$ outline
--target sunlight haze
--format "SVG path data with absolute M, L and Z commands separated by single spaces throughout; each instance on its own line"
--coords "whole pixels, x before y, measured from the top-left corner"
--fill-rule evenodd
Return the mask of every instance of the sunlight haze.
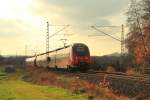
M 27 55 L 33 55 L 36 53 L 40 53 L 45 52 L 46 38 L 46 22 L 49 21 L 50 25 L 70 25 L 70 26 L 52 38 L 50 38 L 50 50 L 63 46 L 61 39 L 67 39 L 67 44 L 78 43 L 80 42 L 88 45 L 91 51 L 91 55 L 101 55 L 110 54 L 116 52 L 120 52 L 120 42 L 114 40 L 106 36 L 94 37 L 88 37 L 88 35 L 101 35 L 102 34 L 91 28 L 92 25 L 102 25 L 106 26 L 113 25 L 120 26 L 120 28 L 115 29 L 113 28 L 101 28 L 101 30 L 111 34 L 117 38 L 120 39 L 121 35 L 121 25 L 126 23 L 126 16 L 125 14 L 127 10 L 129 4 L 129 0 L 88 0 L 90 1 L 84 0 L 82 2 L 79 0 L 21 0 L 1 0 L 0 7 L 0 28 L 1 26 L 0 35 L 0 50 L 2 55 L 25 55 L 25 46 L 27 46 Z M 65 26 L 50 26 L 50 36 L 64 27 Z M 64 35 L 62 34 L 73 34 L 71 35 Z M 113 35 L 112 33 L 117 33 Z

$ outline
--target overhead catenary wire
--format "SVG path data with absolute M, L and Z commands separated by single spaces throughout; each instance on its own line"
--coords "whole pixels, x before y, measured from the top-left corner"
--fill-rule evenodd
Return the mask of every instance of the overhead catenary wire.
M 95 27 L 110 27 L 115 28 L 119 28 L 121 26 L 111 26 L 107 25 L 109 26 L 99 25 Z
M 111 35 L 110 35 L 107 33 L 102 31 L 94 26 L 92 26 L 90 27 L 98 31 L 99 32 L 104 34 L 120 42 L 121 42 L 121 40 L 116 38 Z M 88 35 L 91 36 L 101 36 L 99 35 Z
M 120 42 L 121 44 L 121 54 L 120 58 L 121 56 L 120 63 L 120 71 L 122 66 L 123 66 L 123 62 L 124 48 L 124 25 L 122 23 L 122 29 L 121 36 L 121 40 L 117 38 L 116 38 L 109 34 L 97 28 L 97 26 L 95 27 L 96 26 L 92 26 L 90 27 L 96 30 L 99 32 L 104 34 L 105 35 L 110 37 L 115 40 Z M 95 36 L 93 37 L 98 36 L 103 36 L 101 35 L 89 35 L 89 37 Z M 116 26 L 114 27 L 118 27 L 120 26 Z M 105 27 L 106 27 L 106 26 L 105 25 Z M 108 27 L 109 27 L 109 26 L 108 25 Z
M 57 25 L 49 24 L 48 20 L 47 22 L 47 26 L 46 39 L 46 52 L 49 52 L 49 39 L 56 35 L 68 27 L 70 26 L 68 25 Z M 49 35 L 49 27 L 52 26 L 50 27 L 55 26 L 65 26 L 63 28 L 51 35 Z M 49 54 L 47 54 L 46 57 L 49 57 Z
M 51 38 L 59 33 L 71 25 L 67 25 L 65 26 L 61 29 L 50 36 L 48 37 Z

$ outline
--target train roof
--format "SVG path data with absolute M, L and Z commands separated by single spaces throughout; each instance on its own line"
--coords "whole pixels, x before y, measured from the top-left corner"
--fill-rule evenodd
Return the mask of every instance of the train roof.
M 65 47 L 58 48 L 50 51 L 48 52 L 43 53 L 32 56 L 27 57 L 27 58 L 31 58 L 37 56 L 35 57 L 39 56 L 49 53 L 50 53 L 61 50 L 67 48 L 71 46 L 82 45 L 87 46 L 85 44 L 81 43 L 73 43 L 75 44 L 65 46 Z
M 49 53 L 50 53 L 64 49 L 70 47 L 72 45 L 67 45 L 67 46 L 55 49 L 48 52 L 43 53 L 32 56 L 27 57 L 27 58 L 31 58 L 37 56 L 43 55 Z
M 87 46 L 83 43 L 74 43 L 73 46 L 82 45 L 83 46 Z

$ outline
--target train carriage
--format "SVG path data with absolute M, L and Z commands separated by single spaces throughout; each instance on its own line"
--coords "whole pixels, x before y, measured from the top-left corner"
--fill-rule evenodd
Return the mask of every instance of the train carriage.
M 88 69 L 88 67 L 91 63 L 90 53 L 88 48 L 85 44 L 79 43 L 74 43 L 76 44 L 66 46 L 62 48 L 59 48 L 55 50 L 51 51 L 50 52 L 37 55 L 34 59 L 36 59 L 33 61 L 36 61 L 36 66 L 41 67 L 58 68 L 73 69 L 77 68 L 75 69 Z M 49 55 L 48 59 L 47 56 L 47 55 Z
M 33 66 L 42 67 L 46 67 L 47 65 L 46 53 L 43 53 L 45 54 L 37 55 L 36 60 L 36 65 Z
M 58 68 L 56 67 L 62 68 L 66 68 L 70 65 L 69 62 L 70 57 L 69 59 L 71 46 L 67 46 L 69 47 L 64 47 L 64 48 L 60 50 L 56 50 L 55 63 L 55 67 Z M 49 64 L 51 67 L 51 62 Z M 50 57 L 51 57 L 51 56 L 50 55 Z
M 36 60 L 35 62 L 35 56 L 33 56 L 28 58 L 25 60 L 26 67 L 27 66 L 31 66 L 35 65 Z

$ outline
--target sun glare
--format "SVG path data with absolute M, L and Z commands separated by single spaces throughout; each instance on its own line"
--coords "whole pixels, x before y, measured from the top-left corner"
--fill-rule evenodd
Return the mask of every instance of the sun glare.
M 0 6 L 0 10 L 1 14 L 0 12 L 0 18 L 3 19 L 16 19 L 24 17 L 31 16 L 29 15 L 30 13 L 30 7 L 32 3 L 32 0 L 0 0 L 1 1 Z
M 35 16 L 32 14 L 32 5 L 33 1 L 31 0 L 0 0 L 1 1 L 0 6 L 0 20 L 18 20 L 23 22 L 27 25 L 32 27 L 36 27 L 37 29 L 41 26 L 42 22 L 43 19 L 41 17 Z

